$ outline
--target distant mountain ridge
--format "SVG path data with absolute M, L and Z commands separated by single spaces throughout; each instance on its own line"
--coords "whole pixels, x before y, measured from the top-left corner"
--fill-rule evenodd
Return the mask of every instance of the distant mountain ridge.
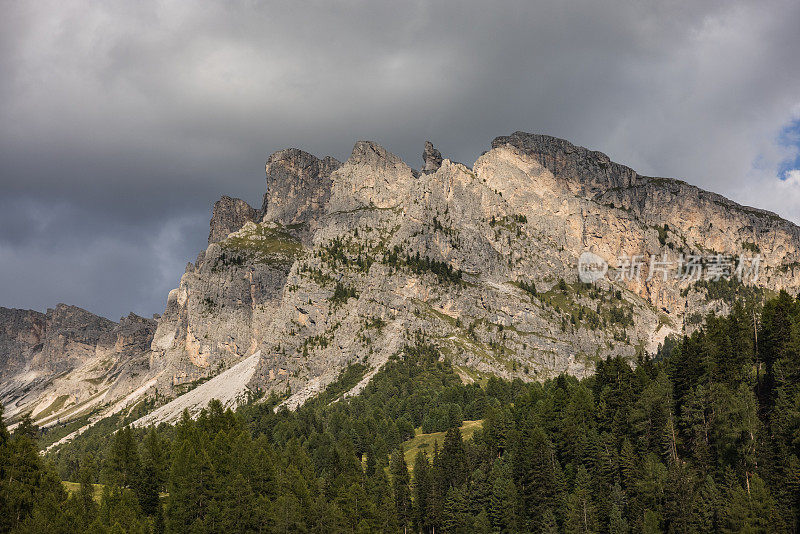
M 5 417 L 13 418 L 28 412 L 42 424 L 54 423 L 62 417 L 76 417 L 96 406 L 110 402 L 126 392 L 132 383 L 138 383 L 137 374 L 146 375 L 148 363 L 144 357 L 149 349 L 157 321 L 132 314 L 116 323 L 74 306 L 60 304 L 44 313 L 28 310 L 0 308 L 0 393 L 5 409 Z
M 52 386 L 33 387 L 29 369 L 43 359 L 52 376 L 85 368 L 92 358 L 112 361 L 95 376 L 108 388 L 98 402 L 88 393 L 51 411 L 71 418 L 65 407 L 93 401 L 90 409 L 108 408 L 147 382 L 163 397 L 174 397 L 246 359 L 255 366 L 246 388 L 250 391 L 292 393 L 286 404 L 294 407 L 321 390 L 347 365 L 358 361 L 367 369 L 357 391 L 398 349 L 422 335 L 449 357 L 465 382 L 492 374 L 537 381 L 565 372 L 580 376 L 592 373 L 596 360 L 616 354 L 632 360 L 644 352 L 654 352 L 667 336 L 697 328 L 706 312 L 727 313 L 735 295 L 759 296 L 783 289 L 796 294 L 800 288 L 800 228 L 772 213 L 738 204 L 675 179 L 645 177 L 601 154 L 550 136 L 519 132 L 496 139 L 471 168 L 446 159 L 429 143 L 425 146 L 421 173 L 376 143 L 360 140 L 345 163 L 291 148 L 274 153 L 266 162 L 266 193 L 259 209 L 238 198 L 222 197 L 213 207 L 208 246 L 186 270 L 178 287 L 169 293 L 164 314 L 154 321 L 131 316 L 119 324 L 94 321 L 74 310 L 64 315 L 83 321 L 83 339 L 72 329 L 61 335 L 54 313 L 51 327 L 39 313 L 10 310 L 0 314 L 1 401 L 18 412 L 44 410 L 61 397 Z M 602 281 L 591 287 L 578 283 L 577 258 L 588 250 L 615 266 L 619 257 L 693 254 L 761 255 L 762 263 L 756 287 L 699 283 L 670 279 Z M 241 399 L 240 392 L 225 392 L 230 399 Z

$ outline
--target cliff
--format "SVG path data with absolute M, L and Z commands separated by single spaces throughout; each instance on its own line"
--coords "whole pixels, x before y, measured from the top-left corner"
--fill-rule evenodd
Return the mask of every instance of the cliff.
M 492 374 L 534 381 L 566 372 L 581 376 L 592 372 L 595 360 L 615 354 L 634 360 L 638 353 L 655 351 L 666 336 L 695 328 L 707 311 L 726 312 L 736 294 L 720 297 L 701 282 L 671 279 L 603 280 L 591 288 L 578 282 L 577 257 L 590 250 L 611 264 L 610 279 L 617 273 L 617 257 L 626 256 L 762 253 L 763 260 L 756 288 L 734 288 L 743 293 L 798 289 L 798 227 L 768 212 L 745 207 L 677 180 L 641 176 L 603 155 L 549 136 L 519 133 L 493 140 L 492 147 L 470 168 L 444 159 L 432 145 L 426 143 L 421 174 L 376 143 L 359 141 L 344 164 L 291 149 L 275 153 L 267 162 L 267 189 L 259 222 L 250 221 L 205 252 L 187 272 L 164 317 L 185 317 L 169 323 L 156 357 L 172 385 L 192 381 L 258 352 L 260 361 L 249 386 L 254 389 L 295 392 L 289 404 L 296 404 L 323 388 L 349 362 L 364 362 L 373 370 L 418 333 L 434 341 L 457 365 L 466 381 Z
M 185 271 L 157 323 L 132 316 L 118 324 L 63 306 L 46 314 L 0 309 L 4 329 L 0 342 L 5 402 L 22 411 L 27 390 L 39 392 L 35 410 L 48 409 L 42 391 L 57 401 L 52 391 L 70 391 L 76 406 L 122 406 L 155 391 L 166 397 L 179 397 L 215 375 L 221 378 L 162 411 L 173 417 L 184 408 L 198 408 L 212 394 L 236 404 L 250 392 L 292 393 L 286 404 L 294 407 L 325 387 L 348 363 L 361 362 L 368 370 L 355 392 L 402 346 L 423 335 L 452 360 L 465 382 L 495 375 L 529 381 L 549 378 L 564 372 L 580 376 L 592 373 L 597 359 L 618 355 L 632 361 L 645 352 L 654 353 L 667 336 L 697 329 L 707 312 L 727 313 L 737 296 L 758 299 L 783 288 L 795 294 L 800 290 L 800 228 L 774 214 L 741 205 L 678 180 L 642 176 L 602 154 L 553 137 L 519 132 L 496 139 L 471 168 L 448 160 L 428 142 L 424 147 L 421 173 L 375 142 L 358 141 L 345 163 L 292 148 L 274 153 L 266 162 L 266 192 L 259 210 L 238 199 L 223 196 L 214 206 L 207 247 Z M 758 278 L 741 283 L 646 275 L 648 258 L 761 256 Z M 606 277 L 590 285 L 579 282 L 578 259 L 589 252 L 610 266 Z M 644 275 L 627 280 L 618 259 L 642 257 Z M 98 384 L 79 392 L 93 368 Z M 54 387 L 64 372 L 75 389 Z

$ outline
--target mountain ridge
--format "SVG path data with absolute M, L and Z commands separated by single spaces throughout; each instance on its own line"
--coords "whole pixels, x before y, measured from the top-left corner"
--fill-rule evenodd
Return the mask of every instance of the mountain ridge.
M 693 330 L 706 312 L 727 313 L 731 303 L 702 285 L 655 279 L 644 283 L 604 280 L 590 288 L 578 283 L 577 257 L 589 250 L 611 264 L 621 256 L 691 253 L 765 254 L 757 291 L 799 290 L 800 286 L 800 228 L 770 212 L 750 208 L 678 180 L 642 176 L 602 154 L 550 136 L 519 132 L 495 138 L 472 167 L 450 161 L 427 142 L 420 173 L 377 143 L 359 140 L 345 163 L 292 148 L 274 152 L 265 164 L 266 186 L 261 209 L 225 195 L 214 204 L 207 248 L 187 267 L 178 287 L 169 293 L 166 309 L 153 327 L 150 345 L 133 357 L 142 373 L 132 382 L 129 373 L 115 388 L 124 393 L 151 379 L 159 395 L 170 398 L 260 352 L 259 362 L 247 386 L 251 391 L 293 392 L 287 404 L 294 407 L 324 388 L 349 363 L 362 363 L 367 377 L 417 334 L 430 339 L 452 360 L 465 382 L 490 374 L 536 381 L 564 372 L 586 377 L 597 360 L 618 354 L 631 361 L 644 352 L 653 353 L 668 335 Z

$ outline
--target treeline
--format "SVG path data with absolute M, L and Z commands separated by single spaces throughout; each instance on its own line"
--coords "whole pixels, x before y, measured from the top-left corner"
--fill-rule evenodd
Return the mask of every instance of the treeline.
M 542 384 L 491 379 L 482 386 L 464 385 L 434 347 L 421 339 L 388 362 L 359 396 L 347 399 L 325 393 L 294 412 L 273 410 L 275 399 L 230 413 L 214 402 L 194 422 L 186 416 L 174 427 L 122 430 L 108 437 L 88 432 L 43 462 L 36 454 L 32 428 L 26 424 L 11 437 L 2 432 L 2 531 L 148 530 L 158 532 L 638 532 L 797 532 L 800 497 L 800 301 L 784 293 L 757 310 L 735 307 L 727 318 L 709 317 L 705 328 L 664 348 L 655 358 L 641 361 L 634 368 L 618 358 L 600 362 L 594 376 L 580 381 L 566 375 Z M 442 442 L 418 452 L 409 467 L 400 448 L 417 427 L 439 429 L 450 426 Z M 463 419 L 482 419 L 484 427 L 464 442 L 458 429 Z M 83 482 L 82 490 L 68 499 L 58 483 L 59 478 Z M 99 505 L 89 498 L 92 480 L 106 484 Z M 352 382 L 352 373 L 344 372 L 341 381 Z M 329 391 L 344 391 L 343 383 Z
M 459 269 L 455 268 L 445 261 L 436 260 L 425 256 L 420 256 L 419 250 L 413 255 L 403 252 L 399 246 L 395 246 L 384 255 L 383 262 L 388 265 L 394 267 L 405 267 L 418 274 L 433 273 L 440 281 L 448 283 L 457 284 L 462 283 L 463 272 Z

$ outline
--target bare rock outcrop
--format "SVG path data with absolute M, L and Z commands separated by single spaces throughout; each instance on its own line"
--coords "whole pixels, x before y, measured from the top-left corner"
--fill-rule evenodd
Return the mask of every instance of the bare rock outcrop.
M 342 164 L 330 156 L 320 159 L 302 150 L 291 148 L 274 153 L 268 159 L 266 165 L 266 192 L 263 199 L 262 212 L 265 220 L 274 221 L 284 225 L 299 225 L 315 221 L 324 208 L 330 196 L 331 185 L 330 174 Z
M 259 218 L 259 213 L 246 202 L 243 200 L 226 196 L 222 196 L 214 205 L 210 225 L 210 231 L 208 241 L 209 244 L 220 241 L 226 238 L 229 234 L 238 230 L 247 222 L 256 222 Z
M 0 307 L 0 383 L 24 370 L 35 354 L 41 351 L 44 343 L 46 323 L 46 315 L 32 310 L 23 310 Z
M 47 310 L 46 319 L 46 327 L 44 349 L 41 354 L 33 359 L 32 367 L 54 373 L 59 373 L 70 370 L 94 356 L 97 346 L 102 341 L 110 342 L 108 335 L 114 330 L 116 324 L 108 319 L 98 316 L 78 307 L 63 304 L 59 304 L 54 308 Z
M 435 148 L 433 144 L 429 141 L 426 141 L 422 155 L 423 165 L 421 172 L 424 174 L 429 174 L 437 171 L 441 166 L 443 160 L 441 152 Z
M 260 212 L 241 200 L 224 197 L 214 206 L 208 246 L 186 270 L 157 322 L 131 316 L 117 324 L 65 306 L 43 314 L 1 309 L 0 360 L 17 378 L 28 371 L 26 387 L 16 387 L 15 406 L 31 406 L 29 391 L 49 391 L 50 398 L 38 397 L 34 413 L 64 412 L 50 408 L 68 393 L 72 407 L 83 407 L 154 388 L 167 397 L 179 396 L 205 380 L 248 361 L 232 388 L 293 393 L 287 404 L 295 407 L 322 389 L 353 361 L 367 365 L 366 381 L 388 358 L 421 335 L 440 349 L 467 382 L 492 375 L 538 381 L 561 374 L 590 375 L 599 359 L 617 355 L 635 362 L 638 354 L 654 351 L 667 335 L 686 333 L 701 324 L 706 312 L 726 313 L 737 291 L 760 296 L 783 288 L 795 294 L 800 290 L 800 228 L 771 213 L 740 205 L 681 181 L 643 176 L 601 154 L 549 136 L 519 132 L 495 139 L 471 168 L 443 157 L 430 143 L 426 143 L 421 174 L 376 142 L 358 141 L 344 164 L 330 157 L 321 159 L 295 148 L 270 155 L 266 165 L 266 191 Z M 762 254 L 762 269 L 755 285 L 729 288 L 724 296 L 695 281 L 676 278 L 623 280 L 616 260 L 622 256 L 651 257 L 663 254 Z M 610 264 L 608 277 L 589 286 L 578 281 L 577 258 L 588 250 Z M 243 392 L 226 390 L 225 379 L 205 388 L 236 403 Z M 77 392 L 80 380 L 94 384 L 83 393 Z M 50 376 L 66 372 L 67 383 Z

